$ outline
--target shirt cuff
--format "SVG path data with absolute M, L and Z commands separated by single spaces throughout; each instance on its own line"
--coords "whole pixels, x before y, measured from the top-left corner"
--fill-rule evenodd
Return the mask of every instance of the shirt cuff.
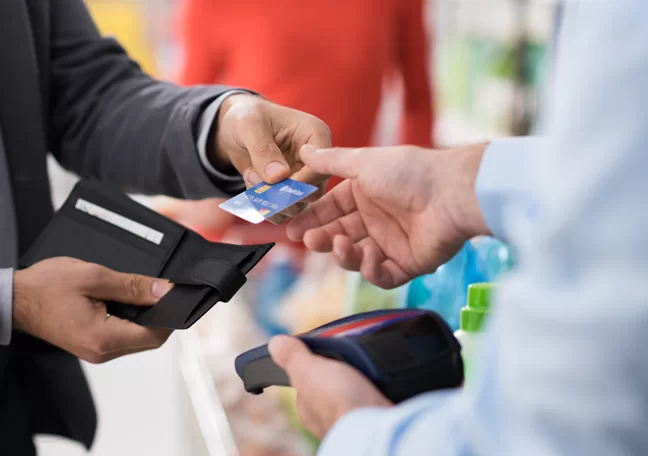
M 390 408 L 362 408 L 349 412 L 338 420 L 325 437 L 319 450 L 318 456 L 335 456 L 343 454 L 362 455 L 416 455 L 465 454 L 451 450 L 465 443 L 464 434 L 451 431 L 457 427 L 464 409 L 462 390 L 455 389 L 422 394 Z M 434 438 L 430 438 L 429 429 L 435 429 Z
M 505 220 L 505 215 L 511 203 L 519 203 L 525 206 L 529 215 L 533 207 L 533 201 L 530 193 L 529 182 L 530 176 L 528 166 L 529 156 L 534 148 L 539 147 L 546 139 L 539 137 L 520 137 L 493 141 L 487 148 L 482 159 L 476 182 L 476 193 L 482 214 L 487 225 L 494 236 L 504 241 L 509 240 Z
M 212 102 L 203 113 L 200 119 L 199 130 L 199 134 L 197 144 L 197 148 L 200 160 L 204 168 L 214 177 L 222 181 L 230 183 L 240 183 L 243 190 L 245 187 L 242 177 L 239 175 L 229 175 L 219 171 L 214 167 L 208 158 L 207 153 L 207 144 L 213 123 L 215 122 L 220 108 L 224 101 L 230 96 L 237 94 L 251 94 L 251 92 L 240 90 L 230 90 L 221 95 Z
M 318 456 L 333 456 L 342 454 L 357 455 L 365 455 L 370 454 L 376 430 L 376 422 L 384 418 L 384 409 L 363 408 L 349 412 L 337 421 L 326 436 L 318 452 Z
M 13 325 L 13 281 L 14 269 L 0 269 L 0 346 L 5 346 L 10 344 Z

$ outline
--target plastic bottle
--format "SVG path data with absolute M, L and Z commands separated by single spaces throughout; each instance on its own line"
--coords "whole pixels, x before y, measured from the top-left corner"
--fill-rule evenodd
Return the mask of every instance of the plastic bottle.
M 506 244 L 492 237 L 482 236 L 473 241 L 477 254 L 477 261 L 479 270 L 484 274 L 486 282 L 497 282 L 501 276 L 512 269 L 514 262 L 512 249 Z
M 468 289 L 467 306 L 461 309 L 460 318 L 460 329 L 455 332 L 455 336 L 459 341 L 462 347 L 462 357 L 464 365 L 464 370 L 466 382 L 471 382 L 471 371 L 479 354 L 481 339 L 481 334 L 486 319 L 489 313 L 491 302 L 491 297 L 496 285 L 492 283 L 477 283 L 469 286 Z
M 435 273 L 414 279 L 408 287 L 401 307 L 429 309 L 439 313 L 445 320 L 453 331 L 459 329 L 459 311 L 466 301 L 466 289 L 472 283 L 483 282 L 487 279 L 480 269 L 476 248 L 468 241 L 454 258 L 445 264 L 439 267 Z
M 362 278 L 361 274 L 356 272 L 348 272 L 345 287 L 345 295 L 344 314 L 345 316 L 377 310 L 399 308 L 399 299 L 403 292 L 401 287 L 391 290 L 385 290 L 373 285 Z

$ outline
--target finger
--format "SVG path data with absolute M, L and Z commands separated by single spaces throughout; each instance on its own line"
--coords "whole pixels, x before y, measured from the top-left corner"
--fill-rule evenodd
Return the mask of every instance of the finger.
M 307 203 L 302 202 L 298 202 L 282 211 L 281 214 L 289 218 L 295 217 L 305 210 L 308 205 Z
M 281 225 L 283 224 L 291 218 L 287 216 L 282 214 L 277 214 L 273 216 L 266 220 L 274 225 Z
M 320 363 L 328 361 L 326 359 L 314 355 L 303 342 L 296 338 L 285 336 L 277 336 L 271 340 L 268 347 L 272 358 L 278 366 L 282 368 L 288 376 L 292 386 L 302 393 L 307 392 L 312 381 L 312 372 Z
M 332 148 L 332 141 L 330 129 L 324 124 L 320 123 L 318 127 L 314 128 L 313 132 L 306 143 L 318 149 Z
M 357 244 L 362 250 L 362 261 L 360 267 L 360 272 L 364 279 L 372 284 L 385 289 L 391 289 L 401 285 L 410 281 L 413 277 L 410 275 L 394 261 L 388 258 L 378 244 L 371 238 L 367 238 Z
M 88 296 L 95 299 L 114 301 L 128 304 L 141 305 L 154 305 L 173 287 L 167 280 L 148 277 L 140 275 L 120 273 L 98 265 L 89 265 L 91 269 L 87 270 L 88 277 L 85 280 L 84 286 Z
M 306 145 L 301 148 L 300 155 L 303 162 L 312 172 L 322 175 L 333 175 L 348 178 L 355 178 L 361 169 L 364 157 L 368 153 L 368 149 L 355 149 L 341 148 L 319 149 L 311 145 Z
M 346 270 L 353 271 L 359 271 L 362 263 L 363 253 L 361 246 L 357 244 L 352 243 L 348 237 L 341 235 L 337 235 L 333 240 L 333 253 L 335 260 L 339 266 Z
M 118 359 L 122 357 L 136 354 L 148 351 L 155 349 L 160 347 L 150 346 L 152 347 L 142 347 L 132 348 L 121 350 L 116 351 L 104 354 L 101 360 L 103 363 Z
M 290 168 L 277 144 L 276 144 L 272 129 L 266 118 L 262 118 L 257 120 L 246 123 L 246 134 L 241 138 L 241 142 L 248 152 L 254 169 L 258 173 L 262 180 L 268 183 L 274 183 L 282 181 L 290 176 Z
M 298 181 L 313 185 L 319 185 L 326 182 L 330 176 L 328 175 L 317 173 L 307 166 L 304 166 L 298 171 L 293 174 L 291 178 Z
M 308 230 L 321 227 L 357 210 L 355 200 L 350 190 L 351 181 L 347 181 L 342 183 L 325 195 L 319 200 L 309 205 L 291 224 L 288 228 L 287 234 L 292 241 L 301 241 Z
M 353 243 L 358 242 L 368 237 L 369 234 L 360 213 L 357 211 L 340 218 L 322 227 L 307 231 L 303 239 L 307 248 L 316 252 L 330 252 L 333 247 L 333 241 L 336 235 L 342 235 L 348 238 Z
M 302 201 L 305 203 L 312 203 L 318 200 L 324 196 L 326 189 L 326 188 L 328 181 L 327 181 L 318 185 L 318 190 Z
M 385 289 L 392 289 L 405 284 L 414 279 L 414 276 L 410 274 L 393 260 L 389 259 L 383 262 L 380 266 L 380 270 L 373 280 L 367 280 L 371 283 Z
M 326 182 L 318 185 L 318 189 L 314 193 L 310 195 L 306 198 L 281 212 L 281 213 L 290 217 L 295 217 L 302 213 L 308 206 L 308 204 L 316 201 L 324 195 L 326 186 Z
M 111 317 L 104 320 L 104 324 L 99 329 L 99 335 L 101 347 L 101 352 L 108 356 L 115 355 L 114 358 L 121 353 L 132 353 L 157 348 L 163 344 L 168 338 L 171 335 L 172 331 L 160 328 L 147 328 L 125 320 L 115 317 Z
M 250 166 L 244 171 L 243 176 L 248 188 L 254 187 L 264 181 L 254 168 Z

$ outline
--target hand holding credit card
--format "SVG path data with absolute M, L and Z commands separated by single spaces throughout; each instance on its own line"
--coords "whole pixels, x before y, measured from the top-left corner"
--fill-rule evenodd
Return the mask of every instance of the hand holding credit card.
M 275 184 L 268 184 L 263 182 L 226 201 L 218 206 L 222 209 L 238 217 L 255 224 L 261 223 L 311 195 L 319 189 L 315 186 L 291 179 L 287 179 L 283 181 Z

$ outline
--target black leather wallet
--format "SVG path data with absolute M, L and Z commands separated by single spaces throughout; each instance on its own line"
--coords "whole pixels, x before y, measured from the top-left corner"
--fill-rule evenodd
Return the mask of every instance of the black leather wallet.
M 275 244 L 243 246 L 209 242 L 196 233 L 137 203 L 122 192 L 93 181 L 80 181 L 45 230 L 18 263 L 22 269 L 47 258 L 65 256 L 99 264 L 120 272 L 133 273 L 168 279 L 174 284 L 173 289 L 151 308 L 112 302 L 107 303 L 108 313 L 147 326 L 180 329 L 189 328 L 219 301 L 229 301 L 246 282 L 246 275 Z

